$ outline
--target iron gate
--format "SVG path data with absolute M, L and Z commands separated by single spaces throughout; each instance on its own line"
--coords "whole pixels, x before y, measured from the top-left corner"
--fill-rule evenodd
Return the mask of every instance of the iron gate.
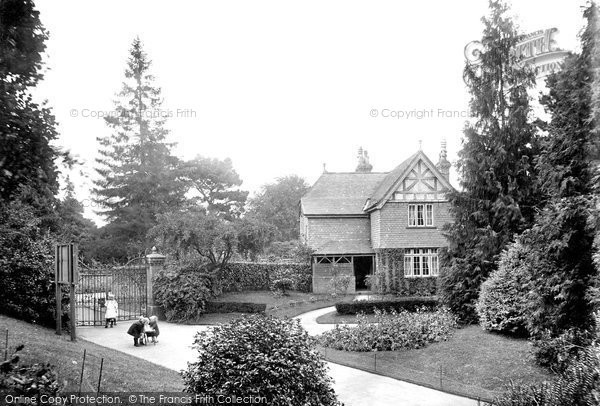
M 118 304 L 118 314 L 117 321 L 137 320 L 141 315 L 146 315 L 147 301 L 147 261 L 144 256 L 130 261 L 125 266 L 109 266 L 89 267 L 80 263 L 79 279 L 76 288 L 76 326 L 95 326 L 104 325 L 105 321 L 106 301 L 109 293 L 113 294 Z

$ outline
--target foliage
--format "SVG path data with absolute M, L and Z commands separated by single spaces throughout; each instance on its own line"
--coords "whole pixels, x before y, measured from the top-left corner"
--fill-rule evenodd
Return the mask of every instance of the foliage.
M 537 339 L 533 341 L 535 358 L 537 363 L 541 366 L 548 368 L 556 372 L 561 373 L 565 371 L 568 367 L 579 359 L 582 355 L 582 350 L 591 345 L 595 335 L 589 331 L 584 331 L 576 328 L 572 328 L 555 337 L 549 330 L 544 333 Z
M 292 269 L 288 268 L 284 268 L 276 270 L 273 276 L 274 279 L 272 280 L 270 288 L 274 293 L 282 295 L 288 295 L 287 291 L 293 289 L 295 284 L 294 279 L 295 275 Z
M 281 405 L 312 405 L 317 406 L 338 405 L 325 364 L 314 347 L 313 339 L 302 328 L 297 320 L 281 319 L 265 316 L 253 315 L 234 320 L 229 324 L 216 326 L 211 332 L 204 331 L 197 334 L 194 342 L 199 354 L 195 362 L 188 364 L 188 369 L 182 373 L 186 392 L 216 397 L 220 394 L 234 394 L 238 396 L 265 396 L 268 404 Z
M 525 313 L 527 303 L 529 266 L 533 265 L 528 262 L 528 249 L 518 240 L 501 253 L 498 267 L 481 286 L 481 290 L 476 307 L 480 325 L 486 330 L 517 335 L 526 335 L 527 318 Z
M 328 289 L 329 293 L 333 296 L 342 295 L 347 293 L 352 277 L 344 271 L 344 269 L 339 266 L 340 265 L 336 263 L 331 265 L 331 279 L 329 283 Z
M 0 393 L 8 393 L 16 397 L 20 396 L 33 397 L 39 399 L 44 395 L 54 397 L 59 393 L 60 387 L 54 367 L 49 364 L 42 364 L 22 365 L 18 354 L 25 346 L 20 344 L 16 349 L 15 353 L 8 359 L 0 363 Z
M 222 216 L 230 220 L 239 217 L 243 212 L 248 193 L 239 189 L 242 183 L 241 179 L 233 167 L 232 161 L 228 158 L 224 160 L 199 156 L 182 164 L 179 173 L 179 179 L 185 183 L 188 193 L 192 191 L 200 196 L 196 199 L 199 203 L 206 207 L 207 211 L 218 216 Z
M 280 276 L 284 276 L 292 280 L 292 285 L 291 289 L 303 292 L 310 292 L 312 287 L 312 271 L 309 265 L 294 263 L 266 263 L 240 262 L 230 263 L 222 270 L 221 281 L 224 292 L 239 291 L 264 290 L 270 289 L 273 283 Z
M 271 224 L 259 221 L 259 220 L 247 217 L 243 217 L 240 221 L 237 222 L 238 244 L 238 252 L 244 259 L 248 260 L 257 261 L 258 257 L 264 252 L 267 246 L 274 239 L 275 229 Z
M 484 28 L 482 41 L 483 47 L 479 64 L 468 64 L 465 69 L 465 78 L 471 95 L 470 110 L 474 119 L 465 126 L 463 146 L 457 165 L 462 190 L 449 194 L 453 222 L 444 228 L 450 247 L 441 258 L 440 293 L 441 299 L 464 322 L 476 322 L 475 307 L 481 284 L 496 267 L 495 262 L 500 253 L 512 239 L 514 234 L 522 232 L 532 224 L 536 206 L 539 202 L 535 181 L 536 175 L 533 163 L 538 144 L 534 127 L 528 120 L 530 109 L 528 91 L 533 85 L 534 75 L 528 67 L 518 65 L 517 57 L 512 50 L 519 38 L 513 23 L 507 15 L 507 7 L 499 1 L 490 0 L 490 17 L 483 18 Z
M 6 206 L 0 205 L 0 280 L 2 280 L 2 289 L 0 289 L 0 311 L 4 314 L 30 322 L 37 323 L 47 326 L 53 326 L 55 322 L 55 290 L 53 282 L 54 276 L 54 258 L 52 252 L 52 242 L 48 235 L 44 234 L 40 226 L 41 220 L 37 217 L 34 209 L 25 204 L 21 203 L 17 200 Z M 62 303 L 64 312 L 63 321 L 68 320 L 67 314 L 68 296 L 63 296 Z
M 285 177 L 277 178 L 275 183 L 263 185 L 260 192 L 254 197 L 250 199 L 249 204 L 248 217 L 273 226 L 275 230 L 274 241 L 287 241 L 299 238 L 299 218 L 298 213 L 300 200 L 308 190 L 308 185 L 304 179 L 296 175 L 291 175 Z
M 154 285 L 154 295 L 156 303 L 164 308 L 167 321 L 186 321 L 198 319 L 206 310 L 206 302 L 221 293 L 219 282 L 216 276 L 215 266 L 201 263 L 196 261 L 177 265 L 171 265 L 164 271 L 155 276 Z
M 590 347 L 581 354 L 580 358 L 571 365 L 555 380 L 538 385 L 532 385 L 524 386 L 512 384 L 508 387 L 507 392 L 494 400 L 494 405 L 499 406 L 594 406 L 600 404 L 600 353 L 598 347 Z
M 39 13 L 31 0 L 5 0 L 0 3 L 0 202 L 13 200 L 25 186 L 47 201 L 38 208 L 47 213 L 53 201 L 53 196 L 58 190 L 58 172 L 55 162 L 62 154 L 51 145 L 58 135 L 55 128 L 55 120 L 49 109 L 34 102 L 30 92 L 43 77 L 42 71 L 43 65 L 42 56 L 48 36 L 39 18 Z
M 557 336 L 562 332 L 572 328 L 590 330 L 594 325 L 592 312 L 593 308 L 586 295 L 596 271 L 593 264 L 591 255 L 594 236 L 594 228 L 590 221 L 591 203 L 586 197 L 573 197 L 551 201 L 541 213 L 535 225 L 521 236 L 523 244 L 528 246 L 532 253 L 525 266 L 530 268 L 531 285 L 527 303 L 528 313 L 527 327 L 533 338 L 538 338 L 547 331 L 551 331 L 553 336 Z
M 149 236 L 157 240 L 159 245 L 174 253 L 178 258 L 187 254 L 197 254 L 204 258 L 214 265 L 219 265 L 220 269 L 226 265 L 235 251 L 237 240 L 235 227 L 228 221 L 206 212 L 201 208 L 190 208 L 182 211 L 176 211 L 158 215 L 158 224 L 149 231 Z
M 414 312 L 420 309 L 427 308 L 425 309 L 433 310 L 438 307 L 438 299 L 431 297 L 408 297 L 392 300 L 363 300 L 357 301 L 336 303 L 335 307 L 338 314 L 346 315 L 351 314 L 353 315 L 361 313 L 366 314 L 371 314 L 377 311 L 399 311 L 404 310 L 410 312 Z
M 166 119 L 161 108 L 161 90 L 154 85 L 154 78 L 149 72 L 151 63 L 143 49 L 140 39 L 136 38 L 132 43 L 125 73 L 125 80 L 115 103 L 114 114 L 105 118 L 106 124 L 114 131 L 110 135 L 97 138 L 100 146 L 96 170 L 99 176 L 94 189 L 96 203 L 102 208 L 101 212 L 114 227 L 106 231 L 111 231 L 110 238 L 118 240 L 121 246 L 133 245 L 133 249 L 127 254 L 138 253 L 148 246 L 145 233 L 156 224 L 156 216 L 161 213 L 168 212 L 181 205 L 184 199 L 185 185 L 177 179 L 178 159 L 171 154 L 172 145 L 165 141 L 169 131 L 164 127 Z
M 236 302 L 220 302 L 208 301 L 206 304 L 206 313 L 264 313 L 266 310 L 266 303 Z
M 335 329 L 327 331 L 319 337 L 319 343 L 324 346 L 347 351 L 392 351 L 422 348 L 430 343 L 447 340 L 456 326 L 456 319 L 447 308 L 442 308 L 432 312 L 422 308 L 413 313 L 402 309 L 397 313 L 394 309 L 389 313 L 375 309 L 376 321 L 369 320 L 363 315 L 357 315 L 357 326 L 336 325 Z
M 273 241 L 268 247 L 265 252 L 267 261 L 271 262 L 286 261 L 291 261 L 297 263 L 303 263 L 310 264 L 312 255 L 314 250 L 304 243 L 299 240 L 290 240 L 288 241 Z

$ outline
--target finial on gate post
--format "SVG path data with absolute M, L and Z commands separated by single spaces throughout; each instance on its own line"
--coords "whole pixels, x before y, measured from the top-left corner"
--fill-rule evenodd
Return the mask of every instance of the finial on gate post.
M 156 246 L 153 246 L 151 250 L 152 255 L 153 254 L 156 254 L 157 253 L 157 249 Z

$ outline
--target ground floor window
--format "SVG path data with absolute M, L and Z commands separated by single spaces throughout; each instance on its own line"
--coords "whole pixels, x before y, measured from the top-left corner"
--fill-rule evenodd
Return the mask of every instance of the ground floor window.
M 437 276 L 439 271 L 438 251 L 437 248 L 415 248 L 411 249 L 405 249 L 404 256 L 404 277 L 420 277 Z

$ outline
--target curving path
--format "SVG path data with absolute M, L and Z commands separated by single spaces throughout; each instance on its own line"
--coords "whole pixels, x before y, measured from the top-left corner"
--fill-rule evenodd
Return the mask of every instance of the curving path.
M 349 406 L 357 406 L 366 404 L 377 406 L 477 406 L 476 401 L 371 373 L 328 362 L 329 372 L 334 381 L 334 388 L 340 400 Z M 196 352 L 192 347 L 195 335 L 198 331 L 211 329 L 211 326 L 183 325 L 164 322 L 160 322 L 159 344 L 139 347 L 133 347 L 133 340 L 126 332 L 131 322 L 121 322 L 113 328 L 95 327 L 78 327 L 78 337 L 82 339 L 138 357 L 173 370 L 179 371 L 187 367 L 187 362 L 196 358 Z M 317 335 L 335 326 L 316 322 L 317 317 L 335 310 L 334 306 L 309 312 L 296 317 L 309 334 Z

